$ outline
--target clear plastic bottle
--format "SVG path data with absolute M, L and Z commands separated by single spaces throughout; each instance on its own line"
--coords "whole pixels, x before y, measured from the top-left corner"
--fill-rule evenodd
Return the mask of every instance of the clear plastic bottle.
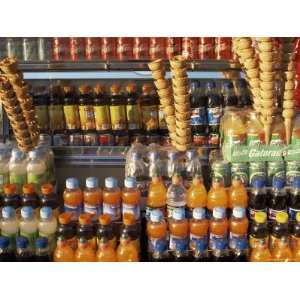
M 0 191 L 2 194 L 3 190 L 3 186 L 8 183 L 9 183 L 9 155 L 6 153 L 8 152 L 3 150 L 1 151 L 0 152 Z
M 180 163 L 179 158 L 179 153 L 175 151 L 169 151 L 168 153 L 167 170 L 167 174 L 165 182 L 165 183 L 168 188 L 171 184 L 173 175 L 177 175 L 182 176 L 183 174 L 184 166 Z
M 182 177 L 175 174 L 172 178 L 172 183 L 169 187 L 167 191 L 167 218 L 171 218 L 173 213 L 172 213 L 175 208 L 185 208 L 186 202 L 186 190 L 182 182 Z
M 152 178 L 157 175 L 162 176 L 164 175 L 164 172 L 163 163 L 160 157 L 160 153 L 157 151 L 151 151 L 149 154 L 149 177 Z
M 260 120 L 259 117 L 259 113 L 255 111 L 249 111 L 246 122 L 247 139 L 246 140 L 247 146 L 253 146 L 260 145 L 264 144 L 264 130 L 263 125 Z
M 6 206 L 2 208 L 1 231 L 1 235 L 9 238 L 10 242 L 10 248 L 15 251 L 16 241 L 16 237 L 18 233 L 19 229 L 19 225 L 14 208 L 10 206 Z
M 18 193 L 19 195 L 22 191 L 22 187 L 27 181 L 27 159 L 25 154 L 19 150 L 17 149 L 13 149 L 9 163 L 9 180 L 11 184 L 16 184 Z
M 185 173 L 185 181 L 184 183 L 186 188 L 189 188 L 192 182 L 193 178 L 197 175 L 197 177 L 202 177 L 202 168 L 201 163 L 198 156 L 196 151 L 194 150 L 188 150 L 186 153 Z

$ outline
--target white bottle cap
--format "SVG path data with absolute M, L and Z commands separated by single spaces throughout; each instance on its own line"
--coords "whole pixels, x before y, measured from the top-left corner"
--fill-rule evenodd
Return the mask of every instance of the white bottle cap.
M 112 177 L 107 177 L 105 180 L 105 187 L 108 188 L 116 188 L 118 186 L 118 182 L 116 178 Z
M 234 207 L 233 210 L 233 216 L 236 218 L 244 218 L 245 216 L 245 209 L 241 207 Z
M 213 217 L 217 219 L 221 219 L 225 218 L 225 209 L 222 207 L 215 207 L 213 210 Z
M 183 208 L 175 208 L 172 213 L 172 218 L 176 220 L 183 220 L 185 217 L 185 209 Z
M 12 207 L 10 206 L 6 206 L 2 208 L 2 215 L 3 219 L 10 219 L 14 217 L 15 215 L 15 209 Z
M 199 220 L 205 219 L 205 214 L 206 216 L 205 209 L 200 207 L 201 208 L 194 208 L 193 211 L 193 218 Z
M 50 207 L 44 206 L 46 207 L 42 207 L 40 210 L 40 218 L 43 219 L 50 219 L 52 216 L 52 211 L 51 207 Z
M 124 186 L 127 188 L 136 188 L 136 186 L 137 186 L 135 177 L 126 177 L 124 181 Z
M 66 188 L 69 189 L 77 189 L 79 186 L 79 182 L 77 178 L 67 178 L 66 181 Z
M 33 217 L 33 208 L 29 206 L 26 206 L 21 209 L 21 214 L 22 218 L 27 219 L 32 219 Z
M 163 219 L 163 215 L 161 210 L 157 209 L 153 210 L 152 209 L 150 216 L 151 223 L 152 222 L 159 222 Z
M 95 177 L 89 177 L 87 178 L 86 179 L 86 187 L 91 189 L 98 188 L 99 184 L 98 186 L 98 179 Z

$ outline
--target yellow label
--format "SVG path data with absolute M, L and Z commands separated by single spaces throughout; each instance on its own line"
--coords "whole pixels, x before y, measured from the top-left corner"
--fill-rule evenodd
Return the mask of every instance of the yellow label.
M 152 130 L 156 130 L 159 128 L 158 111 L 158 106 L 154 105 L 150 105 L 152 106 L 143 106 L 142 109 L 142 115 L 143 125 L 145 129 L 145 130 L 149 131 Z
M 48 113 L 48 109 L 47 105 L 37 105 L 39 106 L 35 106 L 35 112 L 39 128 L 42 129 L 48 129 L 49 127 Z
M 48 109 L 49 109 L 49 117 L 50 129 L 55 130 L 65 129 L 64 128 L 64 120 L 63 109 L 62 105 L 50 105 Z
M 95 116 L 96 128 L 98 130 L 107 130 L 111 128 L 110 114 L 109 110 L 109 106 L 105 105 L 101 106 L 94 106 L 94 112 Z
M 64 108 L 64 112 L 66 124 L 67 129 L 79 129 L 80 127 L 80 119 L 77 105 L 65 105 Z
M 90 130 L 95 129 L 95 125 L 94 112 L 93 107 L 89 105 L 85 105 L 83 106 L 79 106 L 79 110 L 81 127 L 82 130 Z
M 127 105 L 126 108 L 126 115 L 127 117 L 128 129 L 134 130 L 132 129 L 140 129 L 141 127 L 141 119 L 140 117 L 141 115 L 137 104 L 133 105 Z
M 114 130 L 121 130 L 126 129 L 126 115 L 125 106 L 121 105 L 117 105 L 119 106 L 110 106 L 111 123 L 113 131 Z

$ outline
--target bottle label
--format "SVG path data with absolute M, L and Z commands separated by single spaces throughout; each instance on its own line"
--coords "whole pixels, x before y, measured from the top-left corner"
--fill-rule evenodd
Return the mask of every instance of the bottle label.
M 198 236 L 191 233 L 190 234 L 190 240 L 189 245 L 190 249 L 194 251 L 198 249 L 207 249 L 208 247 L 208 236 Z
M 150 105 L 152 106 L 143 106 L 142 109 L 142 120 L 144 129 L 147 131 L 157 130 L 159 127 L 158 108 L 158 106 L 154 105 Z
M 147 221 L 150 220 L 150 216 L 152 211 L 155 210 L 160 210 L 162 213 L 164 217 L 165 215 L 165 207 L 152 207 L 146 206 L 145 216 Z
M 290 221 L 294 221 L 296 220 L 296 216 L 299 211 L 300 213 L 300 209 L 296 209 L 291 207 L 290 206 L 288 210 L 289 216 Z
M 73 220 L 77 221 L 79 217 L 82 212 L 82 208 L 81 205 L 75 206 L 70 205 L 65 203 L 64 206 L 64 211 L 67 212 L 73 213 L 72 214 L 72 220 Z
M 251 249 L 253 249 L 257 247 L 259 245 L 267 245 L 268 247 L 269 243 L 269 239 L 268 235 L 266 238 L 256 238 L 251 235 L 249 235 L 249 245 Z
M 79 111 L 81 127 L 82 130 L 91 130 L 95 129 L 95 125 L 94 112 L 93 106 L 87 105 L 80 105 L 79 107 Z
M 122 130 L 126 129 L 126 117 L 125 106 L 121 105 L 118 105 L 114 106 L 110 106 L 111 121 L 111 125 L 113 130 Z
M 152 253 L 155 252 L 163 253 L 168 250 L 168 244 L 166 239 L 161 239 L 149 237 L 148 242 L 148 252 Z
M 49 250 L 50 248 L 51 252 L 54 251 L 54 250 L 56 246 L 56 234 L 54 233 L 50 234 L 42 233 L 44 232 L 39 232 L 39 236 L 47 238 L 49 247 Z
M 179 244 L 183 245 L 183 251 L 189 250 L 188 249 L 188 240 L 189 239 L 178 236 L 170 234 L 169 245 L 169 249 L 175 251 Z
M 246 139 L 248 147 L 249 146 L 253 146 L 262 145 L 264 142 L 264 136 L 259 134 L 252 133 L 248 133 Z
M 258 212 L 263 212 L 267 213 L 267 208 L 265 209 L 260 210 L 254 209 L 249 207 L 248 209 L 249 213 L 249 216 L 250 220 L 254 221 L 255 213 Z
M 243 235 L 235 234 L 231 232 L 230 231 L 229 238 L 229 245 L 230 249 L 235 250 L 237 246 L 238 241 L 246 240 L 247 242 L 247 235 Z
M 271 142 L 270 140 L 270 145 L 284 145 L 285 143 L 284 138 L 283 138 L 284 136 L 284 132 L 283 134 L 279 133 L 272 133 Z
M 112 221 L 116 221 L 120 220 L 121 216 L 121 209 L 120 205 L 112 205 L 107 203 L 103 203 L 103 213 L 105 214 L 109 214 L 111 217 Z
M 268 208 L 268 216 L 269 220 L 274 221 L 276 220 L 276 217 L 278 213 L 283 212 L 287 212 L 286 208 L 285 210 L 277 210 L 270 208 Z
M 207 114 L 208 124 L 211 125 L 219 125 L 220 123 L 220 119 L 222 115 L 222 108 L 220 107 L 216 107 L 214 108 L 207 108 Z
M 111 124 L 110 117 L 109 106 L 108 105 L 104 105 L 102 106 L 94 106 L 94 113 L 95 117 L 96 129 L 100 131 L 104 130 L 108 130 L 111 129 Z
M 11 250 L 15 250 L 16 248 L 16 241 L 17 233 L 10 234 L 10 233 L 3 231 L 3 230 L 2 228 L 1 235 L 8 238 L 9 238 L 9 249 Z
M 99 214 L 100 216 L 102 212 L 101 205 L 93 205 L 86 203 L 84 203 L 84 213 L 88 213 L 93 215 L 93 220 L 98 220 Z
M 61 105 L 50 105 L 48 109 L 49 111 L 49 119 L 50 129 L 53 130 L 61 130 L 65 128 L 64 121 L 63 106 Z
M 224 142 L 224 144 L 229 145 L 227 146 L 231 147 L 235 145 L 243 145 L 245 143 L 245 139 L 246 135 L 244 134 L 233 134 L 231 135 L 225 135 Z
M 138 205 L 132 205 L 123 203 L 122 205 L 122 209 L 123 217 L 125 213 L 133 214 L 135 216 L 135 220 L 139 220 L 140 218 L 140 206 Z
M 25 232 L 21 230 L 20 231 L 20 236 L 26 237 L 28 239 L 29 243 L 29 248 L 34 249 L 35 247 L 35 241 L 38 235 L 38 232 L 36 231 L 31 233 Z
M 294 130 L 291 137 L 291 144 L 294 145 L 300 145 L 300 130 Z
M 65 105 L 64 108 L 64 113 L 66 124 L 67 129 L 71 130 L 80 128 L 80 118 L 77 105 Z
M 295 177 L 300 176 L 300 162 L 298 161 L 290 161 L 286 162 L 286 181 L 287 185 L 292 185 L 292 183 Z
M 38 125 L 40 129 L 47 129 L 49 128 L 48 111 L 48 106 L 46 105 L 36 105 L 35 108 L 35 112 L 37 120 Z
M 141 128 L 140 113 L 139 109 L 137 104 L 133 105 L 126 105 L 126 112 L 128 127 L 129 130 L 134 130 L 139 129 Z
M 248 164 L 246 163 L 232 163 L 231 168 L 231 177 L 232 179 L 238 176 L 246 188 L 248 186 L 249 182 Z
M 197 108 L 193 108 L 191 112 L 191 124 L 192 126 L 203 125 L 207 124 L 206 119 L 206 108 L 204 107 L 201 107 Z
M 209 248 L 212 250 L 216 250 L 217 248 L 217 243 L 218 239 L 220 241 L 222 240 L 226 245 L 227 243 L 227 236 L 225 235 L 217 235 L 210 233 L 209 240 Z

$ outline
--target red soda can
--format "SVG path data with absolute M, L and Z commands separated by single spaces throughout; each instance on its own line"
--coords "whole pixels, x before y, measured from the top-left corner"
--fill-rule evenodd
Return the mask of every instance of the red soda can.
M 215 42 L 213 37 L 202 37 L 204 38 L 199 38 L 199 59 L 203 60 L 208 59 L 214 59 L 215 57 Z
M 216 49 L 215 47 L 216 53 L 216 59 L 220 60 L 224 60 L 231 59 L 232 57 L 232 38 L 228 37 L 219 37 L 215 39 Z
M 102 60 L 107 60 L 112 59 L 112 60 L 116 58 L 116 42 L 117 42 L 116 38 L 112 37 L 102 37 L 100 40 L 100 44 L 101 52 L 100 50 Z
M 193 60 L 194 59 L 198 59 L 198 38 L 192 37 L 184 37 L 182 40 L 182 54 L 185 58 Z
M 133 58 L 133 38 L 127 37 L 121 37 L 117 38 L 117 59 L 122 60 L 129 60 Z
M 161 37 L 157 37 L 159 38 L 150 38 L 149 51 L 149 56 L 151 60 L 158 59 L 164 59 L 166 58 L 165 51 L 165 38 Z
M 85 38 L 85 58 L 88 60 L 95 60 L 100 58 L 100 38 L 94 37 L 89 37 Z
M 74 61 L 81 60 L 84 58 L 85 47 L 84 46 L 84 39 L 82 38 L 76 37 L 72 37 L 69 39 L 70 47 L 70 59 Z
M 133 38 L 133 59 L 137 60 L 148 59 L 149 57 L 149 38 L 145 37 L 137 37 Z
M 181 38 L 175 37 L 167 37 L 165 40 L 166 57 L 169 59 L 173 58 L 175 56 L 180 54 L 181 52 L 181 42 L 182 44 Z
M 68 59 L 68 52 L 69 54 L 68 47 L 68 38 L 58 37 L 54 37 L 52 40 L 52 56 L 53 60 L 58 61 L 60 61 Z

